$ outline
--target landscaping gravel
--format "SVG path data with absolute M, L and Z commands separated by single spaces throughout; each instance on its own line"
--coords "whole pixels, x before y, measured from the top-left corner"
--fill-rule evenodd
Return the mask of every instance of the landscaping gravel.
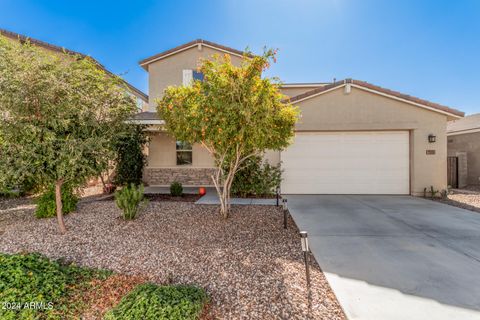
M 145 277 L 160 284 L 171 283 L 193 284 L 205 288 L 212 298 L 209 317 L 216 319 L 341 319 L 345 318 L 337 301 L 317 264 L 311 269 L 312 283 L 312 301 L 310 307 L 308 303 L 304 267 L 298 230 L 290 219 L 288 230 L 283 230 L 283 214 L 279 208 L 268 206 L 234 206 L 229 220 L 222 220 L 217 211 L 219 206 L 197 205 L 185 202 L 150 202 L 147 208 L 134 221 L 125 221 L 120 218 L 120 212 L 112 201 L 80 202 L 78 210 L 66 216 L 67 235 L 59 235 L 55 218 L 38 220 L 33 215 L 34 207 L 29 199 L 0 200 L 0 251 L 10 253 L 25 251 L 40 252 L 52 258 L 64 258 L 84 266 L 110 269 L 120 273 Z
M 446 199 L 439 199 L 438 201 L 458 207 L 478 212 L 480 212 L 480 186 L 471 186 L 463 189 L 453 189 Z

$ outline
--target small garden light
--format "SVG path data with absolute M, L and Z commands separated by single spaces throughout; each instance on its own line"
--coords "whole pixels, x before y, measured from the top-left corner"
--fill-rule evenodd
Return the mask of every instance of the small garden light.
M 309 254 L 310 252 L 308 240 L 308 233 L 305 231 L 300 231 L 301 242 L 302 250 L 304 255 L 304 259 L 306 272 L 306 281 L 307 283 L 308 297 L 310 301 L 310 269 L 309 271 L 310 265 L 310 258 Z
M 288 212 L 287 199 L 282 199 L 282 205 L 284 216 L 284 229 L 287 229 L 288 223 Z
M 428 142 L 431 143 L 435 143 L 436 141 L 436 136 L 433 134 L 429 134 L 428 137 Z
M 308 245 L 308 235 L 307 231 L 300 231 L 300 240 L 302 241 L 302 245 L 303 257 L 305 261 L 305 271 L 307 278 L 307 286 L 310 291 L 310 258 L 309 254 L 310 252 L 310 248 Z
M 280 189 L 278 186 L 276 189 L 276 205 L 278 208 L 279 204 Z
M 309 252 L 308 235 L 309 234 L 305 231 L 300 231 L 300 233 L 302 249 L 303 252 Z

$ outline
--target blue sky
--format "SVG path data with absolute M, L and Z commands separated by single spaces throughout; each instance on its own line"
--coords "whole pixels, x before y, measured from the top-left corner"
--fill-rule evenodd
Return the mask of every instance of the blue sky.
M 49 0 L 37 1 L 15 0 L 0 0 L 0 27 L 93 56 L 112 71 L 123 76 L 129 82 L 148 93 L 147 73 L 137 65 L 139 60 L 197 38 L 201 38 L 239 49 L 249 48 L 255 52 L 261 52 L 264 46 L 279 48 L 278 61 L 267 74 L 277 76 L 285 82 L 320 82 L 349 77 L 362 80 L 460 109 L 468 114 L 480 112 L 480 1 L 474 0 L 447 1 L 441 0 L 404 0 L 400 1 L 372 0 L 306 0 L 140 1 L 79 1 Z

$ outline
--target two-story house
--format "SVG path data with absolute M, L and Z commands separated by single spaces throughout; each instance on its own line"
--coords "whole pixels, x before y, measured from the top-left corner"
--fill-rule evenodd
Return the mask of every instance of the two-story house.
M 447 121 L 463 117 L 463 113 L 454 109 L 387 89 L 362 81 L 346 79 L 330 83 L 300 83 L 283 85 L 281 90 L 301 111 L 301 119 L 297 122 L 294 141 L 286 150 L 279 152 L 267 152 L 265 157 L 272 163 L 281 165 L 283 170 L 282 193 L 319 194 L 423 194 L 424 188 L 446 189 L 447 185 L 446 163 L 447 159 L 447 144 L 446 129 Z M 149 99 L 148 108 L 137 116 L 137 121 L 150 125 L 151 139 L 148 149 L 148 163 L 144 173 L 144 181 L 151 185 L 168 185 L 174 181 L 193 186 L 207 186 L 212 184 L 210 176 L 214 171 L 214 161 L 208 152 L 199 145 L 193 145 L 177 140 L 162 129 L 163 122 L 156 114 L 156 99 L 161 98 L 165 88 L 170 85 L 188 85 L 191 79 L 202 78 L 196 71 L 200 58 L 207 58 L 217 53 L 230 55 L 233 63 L 239 63 L 244 56 L 243 52 L 204 40 L 195 40 L 140 61 L 140 65 L 149 73 Z

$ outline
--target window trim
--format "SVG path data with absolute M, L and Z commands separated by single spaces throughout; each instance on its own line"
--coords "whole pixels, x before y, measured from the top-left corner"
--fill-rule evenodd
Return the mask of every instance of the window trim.
M 176 150 L 175 154 L 176 162 L 176 166 L 189 166 L 193 165 L 193 145 L 184 141 L 178 140 L 176 140 L 175 143 Z M 178 161 L 178 153 L 190 153 L 191 155 L 191 163 L 189 164 L 179 164 Z M 187 144 L 191 147 L 188 149 L 178 149 L 178 145 L 179 141 L 181 145 L 186 144 Z

